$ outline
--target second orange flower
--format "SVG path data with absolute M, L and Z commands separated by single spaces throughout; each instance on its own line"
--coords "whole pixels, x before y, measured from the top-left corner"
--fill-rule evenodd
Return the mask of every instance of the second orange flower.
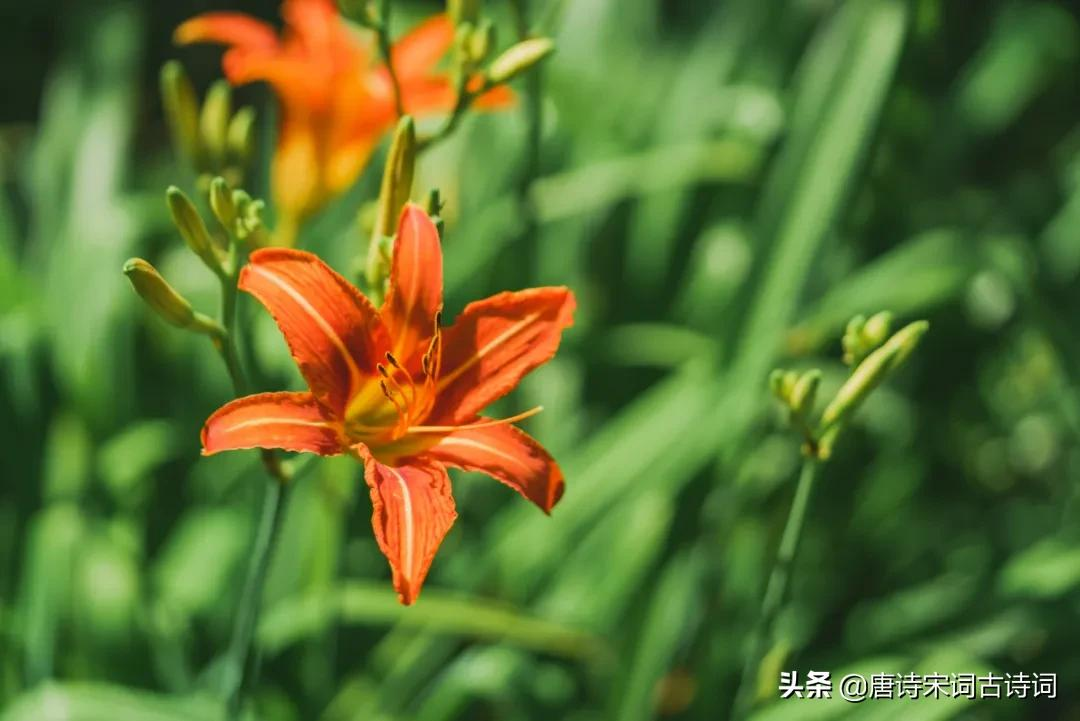
M 382 136 L 393 127 L 397 117 L 392 79 L 386 65 L 377 61 L 371 38 L 342 18 L 331 0 L 285 0 L 281 8 L 286 27 L 280 37 L 271 25 L 242 13 L 214 12 L 200 15 L 178 26 L 174 37 L 178 43 L 215 42 L 229 46 L 222 62 L 227 79 L 235 85 L 264 80 L 271 85 L 281 102 L 281 121 L 273 168 L 273 190 L 279 218 L 279 237 L 287 241 L 294 238 L 298 224 L 355 182 Z M 407 114 L 422 116 L 451 111 L 456 101 L 456 91 L 448 75 L 436 72 L 436 66 L 453 43 L 454 27 L 449 18 L 441 14 L 422 23 L 399 40 L 391 50 L 391 59 L 399 84 L 403 109 Z M 508 89 L 499 86 L 478 99 L 477 107 L 506 106 L 513 97 Z

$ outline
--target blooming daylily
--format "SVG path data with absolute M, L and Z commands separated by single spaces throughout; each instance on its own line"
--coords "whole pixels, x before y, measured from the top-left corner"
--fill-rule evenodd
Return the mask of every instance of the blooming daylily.
M 376 540 L 389 561 L 400 600 L 407 605 L 416 598 L 437 549 L 457 515 L 445 466 L 483 472 L 504 482 L 548 513 L 563 493 L 563 475 L 550 455 L 530 436 L 510 424 L 532 413 L 497 421 L 479 416 L 482 409 L 514 388 L 525 374 L 554 356 L 563 329 L 571 325 L 575 299 L 566 287 L 548 287 L 501 293 L 468 305 L 451 327 L 441 329 L 442 257 L 437 229 L 420 207 L 407 205 L 401 216 L 393 249 L 388 294 L 378 311 L 364 295 L 310 252 L 272 247 L 255 251 L 241 273 L 238 287 L 254 295 L 273 315 L 308 386 L 309 391 L 263 393 L 233 400 L 211 415 L 202 431 L 203 454 L 258 447 L 330 455 L 349 454 L 363 462 L 374 511 L 372 519 Z
M 391 75 L 385 65 L 376 63 L 371 41 L 352 28 L 338 13 L 332 0 L 284 0 L 282 7 L 285 29 L 280 39 L 271 25 L 242 13 L 210 12 L 191 19 L 178 26 L 174 36 L 178 43 L 215 42 L 230 46 L 222 59 L 226 77 L 234 85 L 266 80 L 280 97 L 282 117 L 273 170 L 274 192 L 279 214 L 279 236 L 288 242 L 295 234 L 297 224 L 355 181 L 382 135 L 392 128 L 397 118 Z M 435 66 L 453 43 L 454 27 L 448 16 L 439 15 L 420 24 L 397 42 L 390 53 L 405 112 L 417 116 L 450 111 L 456 102 L 456 93 L 448 76 L 434 72 Z M 503 107 L 513 99 L 507 87 L 498 87 L 479 97 L 477 107 Z

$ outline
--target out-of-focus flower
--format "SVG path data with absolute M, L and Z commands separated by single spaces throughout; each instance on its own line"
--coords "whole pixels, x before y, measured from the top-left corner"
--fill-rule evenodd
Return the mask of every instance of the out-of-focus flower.
M 371 40 L 341 17 L 331 0 L 284 0 L 281 10 L 286 25 L 281 38 L 270 24 L 241 13 L 213 12 L 190 19 L 178 27 L 174 36 L 178 43 L 215 42 L 230 46 L 222 61 L 226 77 L 235 85 L 256 81 L 268 81 L 280 98 L 282 117 L 273 171 L 275 196 L 281 218 L 280 238 L 290 241 L 299 222 L 354 183 L 383 134 L 392 128 L 397 118 L 393 85 L 388 67 L 377 61 Z M 418 117 L 450 111 L 457 100 L 456 90 L 449 76 L 434 69 L 454 42 L 454 27 L 448 16 L 439 15 L 422 23 L 396 42 L 390 54 L 400 88 L 403 111 Z M 501 108 L 513 100 L 509 89 L 498 86 L 477 99 L 476 107 Z
M 274 316 L 309 387 L 309 391 L 265 393 L 233 400 L 211 415 L 202 432 L 204 454 L 258 447 L 329 455 L 350 454 L 363 462 L 373 504 L 374 534 L 392 569 L 395 587 L 403 604 L 414 602 L 437 548 L 456 517 L 446 466 L 484 472 L 507 484 L 548 513 L 563 493 L 563 476 L 554 460 L 535 440 L 510 424 L 532 413 L 498 421 L 479 416 L 482 409 L 514 388 L 523 376 L 555 355 L 563 329 L 571 325 L 575 299 L 566 287 L 549 287 L 502 293 L 468 305 L 453 325 L 443 331 L 439 322 L 442 304 L 442 258 L 438 232 L 429 217 L 416 205 L 407 205 L 402 213 L 394 245 L 388 296 L 379 311 L 352 285 L 309 252 L 287 249 L 264 249 L 254 252 L 241 274 L 238 287 L 253 294 Z

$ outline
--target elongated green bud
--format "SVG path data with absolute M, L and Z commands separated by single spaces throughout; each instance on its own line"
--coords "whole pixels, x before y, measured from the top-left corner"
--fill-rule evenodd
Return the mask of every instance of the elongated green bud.
M 550 55 L 554 50 L 554 42 L 548 38 L 532 38 L 520 42 L 507 49 L 492 62 L 487 71 L 487 80 L 490 85 L 499 85 L 509 81 L 536 65 Z
M 769 380 L 769 384 L 770 390 L 777 399 L 785 403 L 787 402 L 787 397 L 784 388 L 784 383 L 785 371 L 781 369 L 775 369 L 770 373 Z
M 822 414 L 822 429 L 828 429 L 839 424 L 852 414 L 872 390 L 878 386 L 891 372 L 901 365 L 916 346 L 929 327 L 927 321 L 918 321 L 910 324 L 896 333 L 881 346 L 869 354 L 855 369 Z
M 812 408 L 821 379 L 821 371 L 814 369 L 804 373 L 792 386 L 788 402 L 793 413 L 804 415 Z
M 411 117 L 406 115 L 400 119 L 396 128 L 388 154 L 381 183 L 378 214 L 374 231 L 377 235 L 388 236 L 393 235 L 399 214 L 410 197 L 415 166 L 416 144 L 415 125 Z
M 475 64 L 471 58 L 470 44 L 474 26 L 471 22 L 462 22 L 455 27 L 453 46 L 454 53 L 453 74 L 455 81 L 460 78 L 462 73 L 469 75 L 475 68 Z
M 480 4 L 479 0 L 447 0 L 447 11 L 454 24 L 458 25 L 466 22 L 473 23 L 477 21 L 479 14 L 479 8 Z
M 238 226 L 238 237 L 249 242 L 255 247 L 263 247 L 269 243 L 263 222 L 262 215 L 265 208 L 265 203 L 262 199 L 252 200 L 242 207 L 242 212 Z
M 888 311 L 882 311 L 873 315 L 867 320 L 862 329 L 862 335 L 868 347 L 875 348 L 881 345 L 888 337 L 891 329 L 893 317 L 892 313 Z
M 227 144 L 229 157 L 241 166 L 246 166 L 253 156 L 255 144 L 255 132 L 256 114 L 254 108 L 247 105 L 236 112 L 229 122 L 227 133 Z
M 231 89 L 227 81 L 220 79 L 211 85 L 204 100 L 199 121 L 201 138 L 210 163 L 210 170 L 218 170 L 224 166 L 228 150 L 229 124 L 232 113 L 231 108 Z
M 484 19 L 473 29 L 464 40 L 464 46 L 465 54 L 471 64 L 478 65 L 486 59 L 494 44 L 494 25 L 490 20 Z
M 135 290 L 151 309 L 166 322 L 181 328 L 188 328 L 195 320 L 195 313 L 190 303 L 177 292 L 158 272 L 150 263 L 140 258 L 131 258 L 124 264 L 123 271 Z
M 123 265 L 123 271 L 138 294 L 157 315 L 167 322 L 177 327 L 211 336 L 216 339 L 220 339 L 226 331 L 215 321 L 207 316 L 194 310 L 189 302 L 170 285 L 150 263 L 140 258 L 131 258 Z
M 172 185 L 166 192 L 167 201 L 174 223 L 189 248 L 213 271 L 220 276 L 224 273 L 221 260 L 216 249 L 212 238 L 196 208 L 181 190 Z
M 194 167 L 201 165 L 201 149 L 199 133 L 198 100 L 193 86 L 183 67 L 179 61 L 171 60 L 162 66 L 160 77 L 160 89 L 166 120 L 168 124 L 176 154 Z
M 390 272 L 381 248 L 385 239 L 394 236 L 398 217 L 410 196 L 413 180 L 416 152 L 416 140 L 415 125 L 411 117 L 406 115 L 398 121 L 384 168 L 372 239 L 369 247 L 365 275 L 369 291 L 381 296 L 381 285 Z
M 862 330 L 866 322 L 865 316 L 861 315 L 856 315 L 847 324 L 841 341 L 843 349 L 843 362 L 850 367 L 855 366 L 865 356 L 865 352 L 862 346 Z
M 238 216 L 238 210 L 232 192 L 224 178 L 218 176 L 211 181 L 209 195 L 211 208 L 216 218 L 230 234 L 235 232 L 236 221 Z
M 861 315 L 856 316 L 848 323 L 842 342 L 844 351 L 843 362 L 850 367 L 856 366 L 872 351 L 883 343 L 888 337 L 892 323 L 892 314 L 886 310 L 872 316 L 868 319 Z

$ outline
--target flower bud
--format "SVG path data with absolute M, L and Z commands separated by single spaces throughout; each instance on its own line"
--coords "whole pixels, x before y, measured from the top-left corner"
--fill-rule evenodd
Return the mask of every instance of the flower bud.
M 492 85 L 499 85 L 509 81 L 542 61 L 554 51 L 554 42 L 548 38 L 533 38 L 519 42 L 506 50 L 494 60 L 488 69 L 487 74 L 488 83 Z
M 459 25 L 463 23 L 475 23 L 479 15 L 479 0 L 447 0 L 447 12 L 455 25 Z
M 267 240 L 262 217 L 266 205 L 262 199 L 250 200 L 243 207 L 241 216 L 239 220 L 238 237 L 249 242 L 256 247 L 261 247 L 267 245 Z
M 223 274 L 222 264 L 212 238 L 196 208 L 178 187 L 172 186 L 166 192 L 167 200 L 174 224 L 190 249 L 213 271 L 219 275 Z
M 206 150 L 210 171 L 218 171 L 224 166 L 228 147 L 229 123 L 231 116 L 231 89 L 227 81 L 220 79 L 212 84 L 205 97 L 199 121 L 199 125 L 202 142 Z
M 256 118 L 255 109 L 249 106 L 245 106 L 236 112 L 229 122 L 227 133 L 227 147 L 229 157 L 242 167 L 248 164 L 254 152 L 255 139 L 254 135 Z
M 494 45 L 494 24 L 486 18 L 470 32 L 465 40 L 465 47 L 466 55 L 471 63 L 478 64 L 485 60 Z
M 413 179 L 416 151 L 415 125 L 411 117 L 407 115 L 400 119 L 396 128 L 384 168 L 372 241 L 369 246 L 365 275 L 370 290 L 378 294 L 377 289 L 387 277 L 389 270 L 379 249 L 381 240 L 393 235 L 398 216 L 410 196 Z
M 884 343 L 889 334 L 892 322 L 892 314 L 886 310 L 872 316 L 868 319 L 861 315 L 855 316 L 848 324 L 842 342 L 844 351 L 843 360 L 846 365 L 853 367 L 857 365 L 872 351 Z
M 865 352 L 862 346 L 862 329 L 866 322 L 865 316 L 861 315 L 855 315 L 848 323 L 845 328 L 845 332 L 842 338 L 843 358 L 843 362 L 849 366 L 854 366 L 864 357 Z
M 837 425 L 851 415 L 872 390 L 876 387 L 907 358 L 929 327 L 927 321 L 917 321 L 900 330 L 879 347 L 868 355 L 855 369 L 826 408 L 821 419 L 822 427 L 826 429 Z
M 165 321 L 180 328 L 187 328 L 195 321 L 195 313 L 190 303 L 177 292 L 158 272 L 150 263 L 140 258 L 131 258 L 124 264 L 123 271 L 140 297 Z
M 779 368 L 774 370 L 770 373 L 769 380 L 769 384 L 770 390 L 777 399 L 786 403 L 787 399 L 784 390 L 784 380 L 785 372 Z
M 473 69 L 473 63 L 471 58 L 470 41 L 474 27 L 471 22 L 464 22 L 459 24 L 455 28 L 453 41 L 454 59 L 454 65 L 453 72 L 456 74 L 464 73 L 469 74 Z
M 222 226 L 230 233 L 234 233 L 238 214 L 238 208 L 234 201 L 234 196 L 225 179 L 219 176 L 211 180 L 209 195 L 211 208 L 215 216 Z
M 814 369 L 804 373 L 795 383 L 792 387 L 789 399 L 789 404 L 793 413 L 803 415 L 812 408 L 821 378 L 821 371 Z
M 178 61 L 173 60 L 165 63 L 162 67 L 160 77 L 160 89 L 166 120 L 169 127 L 175 153 L 193 166 L 201 165 L 198 111 L 198 101 L 194 88 L 183 67 Z
M 872 316 L 867 320 L 862 329 L 862 335 L 868 347 L 875 348 L 881 345 L 888 337 L 891 328 L 892 320 L 892 314 L 887 311 L 882 311 Z

